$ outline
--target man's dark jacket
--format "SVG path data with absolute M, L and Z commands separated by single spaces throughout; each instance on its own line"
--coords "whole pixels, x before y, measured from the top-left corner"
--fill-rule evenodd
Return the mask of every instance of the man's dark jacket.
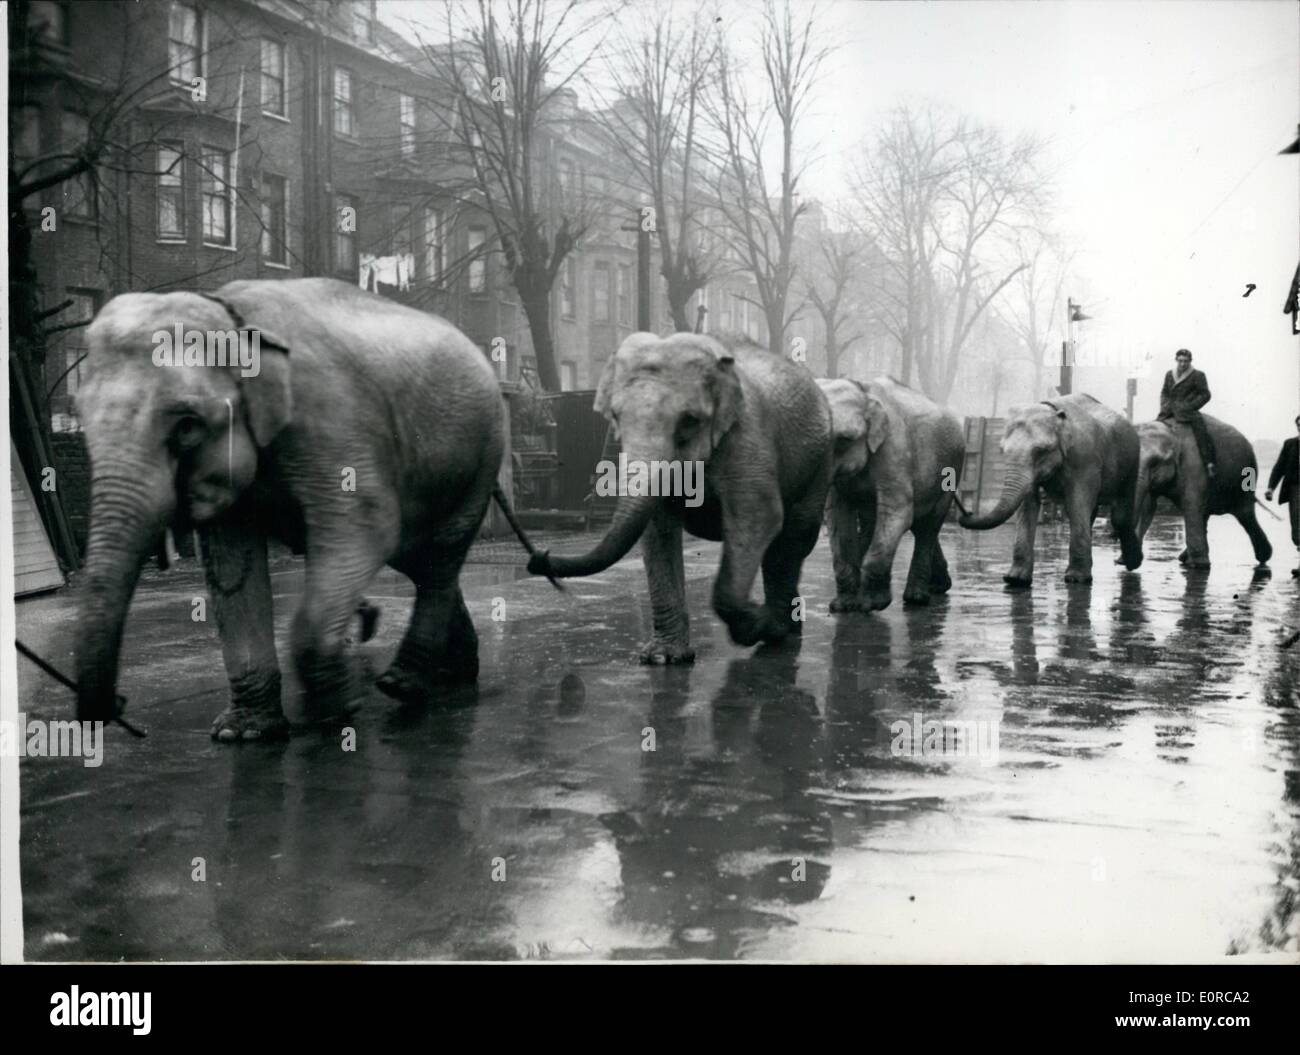
M 1178 421 L 1188 421 L 1191 413 L 1198 411 L 1212 398 L 1204 372 L 1193 368 L 1181 382 L 1175 384 L 1173 371 L 1167 371 L 1161 391 L 1161 406 L 1158 418 L 1173 418 Z
M 1283 485 L 1277 499 L 1279 503 L 1286 504 L 1291 496 L 1300 485 L 1300 437 L 1293 436 L 1284 442 L 1278 458 L 1271 472 L 1266 490 L 1275 490 L 1280 481 Z

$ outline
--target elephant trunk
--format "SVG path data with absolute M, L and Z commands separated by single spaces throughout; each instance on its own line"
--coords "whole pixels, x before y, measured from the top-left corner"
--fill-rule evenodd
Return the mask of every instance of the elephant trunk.
M 1140 466 L 1134 493 L 1135 501 L 1134 505 L 1135 531 L 1139 543 L 1144 538 L 1153 518 L 1156 500 L 1151 490 L 1152 482 L 1152 475 L 1150 467 L 1144 459 Z
M 1034 485 L 1033 474 L 1025 467 L 1009 467 L 1006 472 L 1001 495 L 995 507 L 987 513 L 976 515 L 963 515 L 958 519 L 962 527 L 974 530 L 985 530 L 997 527 L 1006 522 L 1019 508 Z
M 95 464 L 92 482 L 91 530 L 80 585 L 79 639 L 77 649 L 78 719 L 82 721 L 107 721 L 116 714 L 116 688 L 121 644 L 128 608 L 144 561 L 149 557 L 174 508 L 174 491 L 158 466 L 118 458 L 108 465 Z
M 551 557 L 547 551 L 536 555 L 529 562 L 529 571 L 534 574 L 550 574 L 560 578 L 589 576 L 606 570 L 626 555 L 641 536 L 659 504 L 660 498 L 656 496 L 624 497 L 620 499 L 609 527 L 600 542 L 585 554 L 571 557 Z

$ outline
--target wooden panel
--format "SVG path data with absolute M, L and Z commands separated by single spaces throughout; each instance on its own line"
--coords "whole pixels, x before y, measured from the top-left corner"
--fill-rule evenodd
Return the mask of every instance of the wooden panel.
M 10 464 L 15 591 L 15 597 L 62 587 L 64 581 L 57 559 L 46 533 L 33 497 L 24 476 L 18 453 L 11 440 Z

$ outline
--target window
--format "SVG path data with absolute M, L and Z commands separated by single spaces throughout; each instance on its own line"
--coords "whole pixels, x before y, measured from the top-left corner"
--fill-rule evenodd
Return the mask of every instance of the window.
M 444 217 L 442 209 L 426 207 L 424 213 L 423 250 L 423 277 L 436 285 L 442 284 L 445 265 Z
M 11 134 L 10 143 L 14 158 L 16 174 L 21 175 L 24 169 L 40 156 L 40 107 L 32 104 L 15 107 L 11 114 Z
M 183 155 L 179 145 L 159 145 L 157 163 L 157 206 L 158 238 L 163 239 L 183 240 L 187 239 Z
M 356 39 L 374 43 L 375 0 L 351 0 L 352 34 Z
M 65 181 L 61 186 L 64 197 L 64 207 L 68 215 L 84 219 L 95 219 L 98 215 L 97 188 L 96 174 L 93 169 L 81 173 Z M 77 154 L 86 143 L 89 136 L 89 122 L 85 116 L 67 111 L 63 111 L 61 118 L 62 153 Z
M 486 239 L 486 228 L 479 226 L 469 227 L 468 236 L 468 248 L 471 259 L 469 266 L 469 292 L 474 293 L 483 293 L 486 289 L 486 260 L 482 252 Z
M 66 47 L 70 43 L 68 29 L 68 4 L 63 2 L 51 2 L 51 0 L 31 0 L 28 7 L 28 29 L 30 34 L 44 43 Z
M 575 315 L 575 308 L 574 289 L 576 282 L 576 267 L 572 257 L 567 257 L 564 262 L 562 270 L 561 291 L 561 312 L 563 317 L 572 319 Z
M 721 295 L 719 326 L 719 330 L 723 332 L 729 331 L 732 325 L 731 312 L 731 305 L 734 299 L 734 295 L 729 291 L 724 290 Z
M 624 264 L 618 266 L 616 292 L 618 319 L 619 324 L 625 326 L 632 326 L 631 287 L 631 266 Z
M 350 70 L 337 66 L 334 71 L 333 86 L 333 108 L 334 116 L 333 127 L 336 134 L 351 136 L 354 132 L 353 76 Z
M 572 201 L 574 177 L 574 167 L 571 161 L 561 159 L 558 169 L 559 204 L 561 208 L 568 208 Z
M 577 370 L 576 363 L 572 361 L 564 361 L 560 363 L 561 379 L 561 391 L 574 391 L 577 387 Z
M 168 54 L 170 78 L 173 83 L 189 86 L 194 79 L 202 75 L 202 20 L 198 11 L 192 4 L 173 2 L 170 9 Z
M 335 271 L 356 275 L 358 266 L 357 249 L 357 234 L 358 198 L 344 194 L 337 194 L 335 198 L 336 218 L 335 257 Z
M 224 246 L 232 245 L 230 166 L 230 153 L 219 148 L 204 145 L 202 149 L 201 197 L 202 203 L 203 241 L 208 244 Z
M 607 262 L 597 262 L 593 269 L 593 321 L 599 323 L 606 323 L 610 321 L 610 268 Z
M 288 265 L 287 192 L 287 181 L 284 177 L 263 173 L 262 180 L 261 215 L 262 227 L 262 256 L 269 263 Z
M 261 108 L 264 113 L 282 117 L 287 116 L 286 103 L 286 52 L 284 43 L 264 38 L 261 42 Z
M 416 134 L 415 101 L 414 97 L 404 94 L 399 94 L 399 117 L 400 147 L 402 155 L 409 157 L 415 155 L 416 145 Z

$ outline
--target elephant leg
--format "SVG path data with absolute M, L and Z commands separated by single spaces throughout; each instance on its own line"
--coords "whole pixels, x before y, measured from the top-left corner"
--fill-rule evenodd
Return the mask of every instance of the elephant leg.
M 830 499 L 830 539 L 836 588 L 836 596 L 830 604 L 830 612 L 854 611 L 859 607 L 858 594 L 861 576 L 860 565 L 863 554 L 863 539 L 860 535 L 860 512 L 851 501 L 833 488 Z
M 1067 513 L 1070 525 L 1069 558 L 1065 579 L 1066 583 L 1092 583 L 1092 543 L 1093 521 L 1096 511 L 1096 496 L 1084 492 L 1082 488 L 1076 488 L 1067 492 L 1066 501 Z
M 936 528 L 933 545 L 929 586 L 932 594 L 942 594 L 951 590 L 952 582 L 947 561 L 941 546 L 941 528 Z
M 1128 570 L 1135 570 L 1141 566 L 1143 559 L 1141 540 L 1137 532 L 1136 513 L 1131 499 L 1121 499 L 1112 503 L 1110 512 L 1113 531 L 1121 546 L 1121 561 Z
M 931 582 L 939 529 L 939 525 L 927 518 L 912 527 L 914 542 L 914 548 L 904 592 L 904 605 L 924 605 L 929 603 L 931 591 Z
M 289 726 L 281 708 L 281 677 L 275 648 L 272 599 L 265 537 L 251 528 L 243 518 L 234 517 L 201 530 L 200 539 L 208 590 L 222 644 L 223 657 L 230 685 L 230 706 L 213 721 L 210 735 L 221 741 L 265 739 L 287 735 Z
M 436 686 L 473 683 L 479 674 L 478 638 L 459 586 L 459 576 L 490 499 L 485 492 L 438 528 L 437 534 L 404 552 L 393 564 L 416 585 L 416 600 L 409 625 L 391 665 L 377 681 L 377 688 L 398 700 L 419 703 L 427 702 Z M 490 488 L 490 480 L 484 480 L 484 488 Z
M 787 633 L 801 634 L 806 611 L 798 592 L 802 564 L 818 541 L 821 525 L 817 519 L 802 517 L 787 525 L 783 531 L 769 547 L 763 558 L 762 569 L 766 607 L 773 625 L 786 624 Z
M 1032 582 L 1034 563 L 1034 549 L 1036 534 L 1040 513 L 1040 502 L 1036 488 L 1031 486 L 1022 503 L 1018 515 L 1017 531 L 1013 549 L 1013 557 L 1010 569 L 1003 577 L 1006 584 L 1015 587 L 1028 587 Z
M 1211 567 L 1207 535 L 1207 517 L 1203 502 L 1187 502 L 1184 506 L 1184 523 L 1186 538 L 1186 559 L 1184 563 L 1187 567 L 1203 569 Z
M 732 642 L 747 647 L 763 640 L 781 640 L 790 630 L 788 618 L 774 622 L 766 606 L 754 604 L 750 599 L 753 583 L 768 548 L 781 531 L 784 517 L 779 496 L 772 494 L 759 501 L 723 501 L 723 550 L 720 568 L 714 585 L 712 601 L 715 612 L 726 623 Z
M 657 511 L 641 537 L 642 556 L 647 576 L 651 600 L 653 636 L 641 649 L 639 658 L 642 663 L 658 665 L 685 664 L 694 662 L 695 653 L 690 644 L 689 619 L 686 599 L 681 520 L 662 506 Z
M 346 651 L 346 638 L 366 588 L 385 561 L 370 538 L 363 536 L 332 537 L 320 530 L 309 544 L 303 599 L 292 623 L 291 639 L 296 669 L 303 688 L 308 715 L 311 720 L 329 719 L 348 712 L 360 693 Z
M 879 496 L 875 529 L 864 560 L 861 593 L 861 608 L 866 611 L 884 610 L 892 601 L 891 583 L 892 567 L 897 547 L 903 535 L 911 526 L 912 506 L 909 494 L 905 499 L 891 499 Z
M 1251 541 L 1257 563 L 1262 565 L 1268 563 L 1273 553 L 1271 544 L 1258 522 L 1255 510 L 1253 496 L 1249 502 L 1241 502 L 1233 514 L 1246 532 Z

